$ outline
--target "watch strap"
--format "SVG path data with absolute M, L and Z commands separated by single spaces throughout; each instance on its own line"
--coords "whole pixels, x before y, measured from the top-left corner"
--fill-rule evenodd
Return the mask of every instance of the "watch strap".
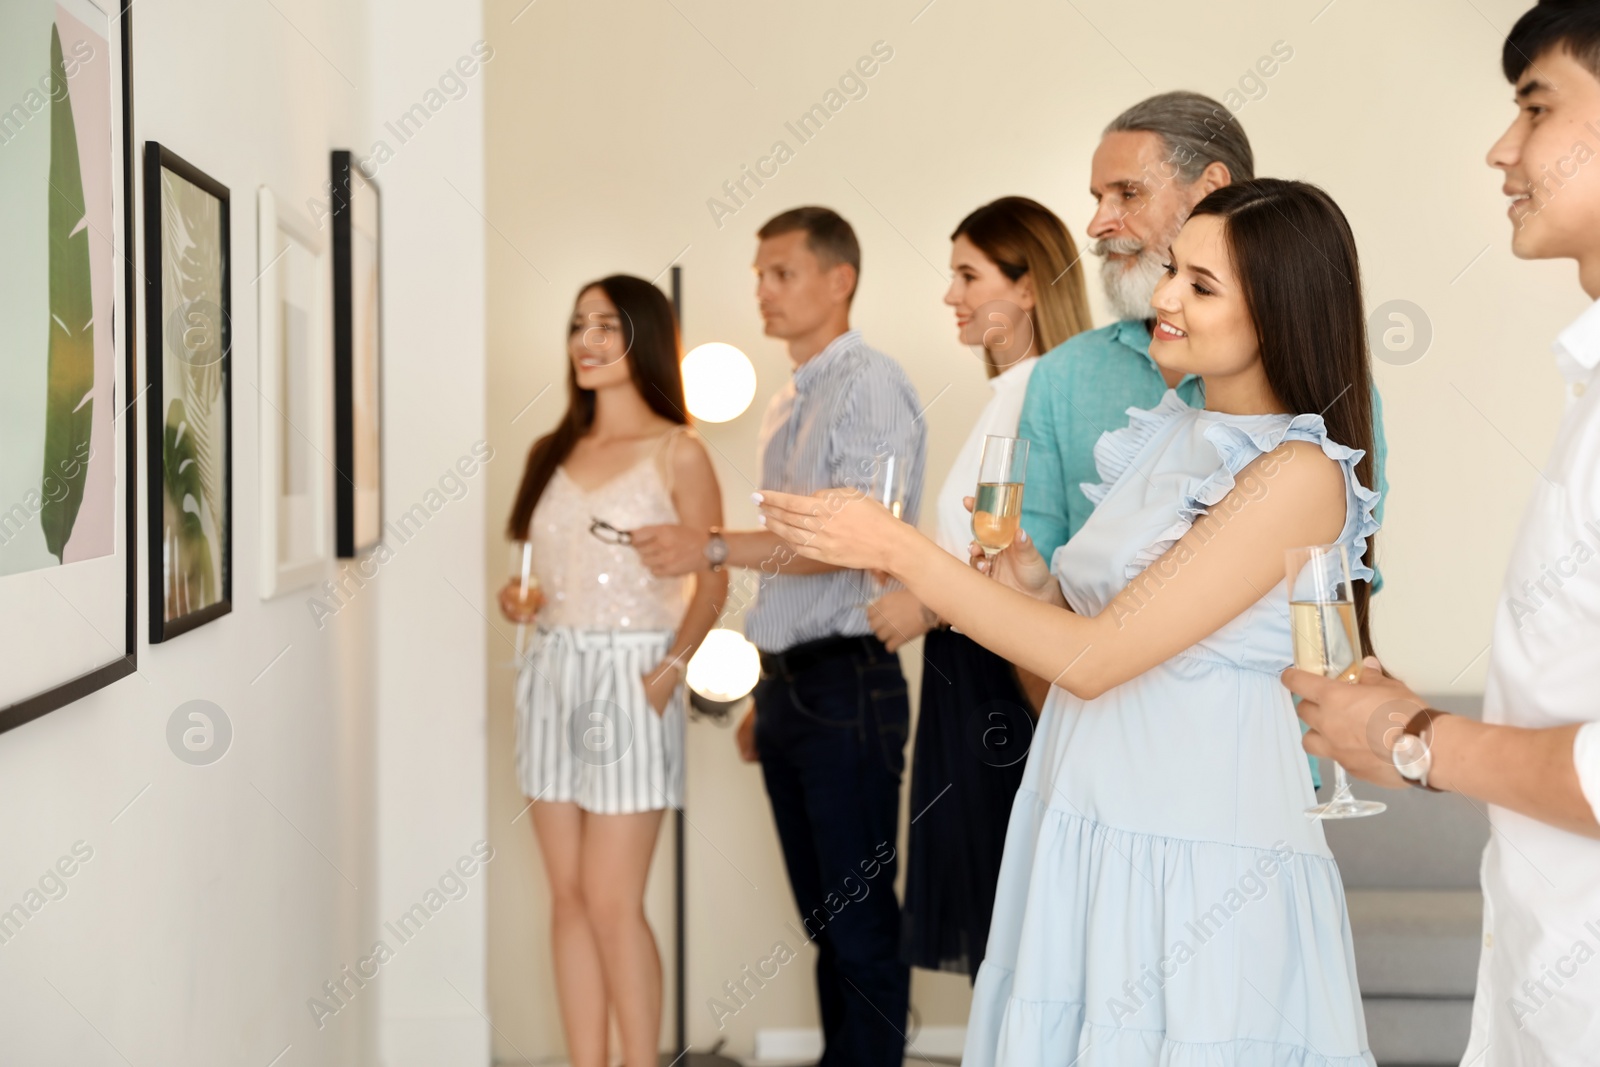
M 722 535 L 721 528 L 717 526 L 708 527 L 709 538 L 704 549 L 704 555 L 708 562 L 713 573 L 720 572 L 725 564 L 728 554 L 728 546 Z

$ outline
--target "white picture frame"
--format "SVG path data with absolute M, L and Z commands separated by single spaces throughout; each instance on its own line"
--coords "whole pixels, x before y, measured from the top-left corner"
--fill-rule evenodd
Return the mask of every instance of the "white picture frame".
M 309 218 L 264 186 L 258 189 L 258 363 L 257 374 L 260 475 L 260 598 L 267 600 L 313 585 L 324 578 L 331 562 L 332 537 L 328 479 L 329 384 L 331 379 L 330 268 L 329 248 Z

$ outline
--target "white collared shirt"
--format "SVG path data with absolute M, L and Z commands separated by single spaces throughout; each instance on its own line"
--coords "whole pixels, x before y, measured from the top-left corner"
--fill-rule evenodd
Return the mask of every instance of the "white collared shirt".
M 992 394 L 953 463 L 939 492 L 936 503 L 938 544 L 964 562 L 968 560 L 968 547 L 972 541 L 971 516 L 963 504 L 963 497 L 976 494 L 984 436 L 1016 436 L 1029 378 L 1038 362 L 1036 356 L 1021 360 L 988 381 Z
M 1561 334 L 1553 347 L 1567 387 L 1567 404 L 1553 450 L 1525 514 L 1509 564 L 1495 622 L 1484 705 L 1485 722 L 1539 728 L 1583 722 L 1573 753 L 1584 795 L 1600 816 L 1600 376 L 1600 304 L 1599 300 Z M 1484 934 L 1470 1044 L 1463 1063 L 1483 1067 L 1521 1067 L 1592 1064 L 1600 1057 L 1600 843 L 1491 804 L 1492 835 L 1483 856 Z

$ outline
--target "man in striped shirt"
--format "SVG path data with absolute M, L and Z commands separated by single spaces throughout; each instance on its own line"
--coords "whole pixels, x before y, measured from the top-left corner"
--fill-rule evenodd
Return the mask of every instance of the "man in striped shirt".
M 875 597 L 867 575 L 802 558 L 767 531 L 722 532 L 667 525 L 636 530 L 633 542 L 655 574 L 672 575 L 726 565 L 749 569 L 758 593 L 746 617 L 746 634 L 761 651 L 762 677 L 737 737 L 745 760 L 759 759 L 804 933 L 818 945 L 817 980 L 825 1045 L 820 1067 L 901 1067 L 910 975 L 899 954 L 900 912 L 894 889 L 900 784 L 909 719 L 907 690 L 898 659 L 874 635 L 864 605 Z M 868 487 L 888 456 L 905 472 L 904 519 L 917 521 L 926 441 L 916 394 L 902 368 L 848 326 L 859 269 L 859 246 L 850 224 L 828 208 L 802 207 L 780 214 L 762 226 L 755 265 L 758 297 L 767 335 L 786 340 L 795 372 L 767 407 L 760 435 L 761 485 L 807 494 L 841 486 Z

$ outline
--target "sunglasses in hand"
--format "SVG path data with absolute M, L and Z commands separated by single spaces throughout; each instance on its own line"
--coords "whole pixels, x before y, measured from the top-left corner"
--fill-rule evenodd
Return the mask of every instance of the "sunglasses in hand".
M 631 545 L 633 538 L 632 531 L 620 529 L 601 519 L 592 516 L 592 520 L 589 532 L 598 539 L 609 544 Z

